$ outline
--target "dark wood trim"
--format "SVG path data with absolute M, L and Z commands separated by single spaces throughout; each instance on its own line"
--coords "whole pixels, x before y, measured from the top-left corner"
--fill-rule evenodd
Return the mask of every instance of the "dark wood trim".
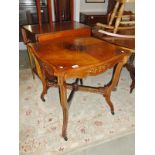
M 40 28 L 42 25 L 42 20 L 41 13 L 40 0 L 36 0 L 37 10 L 38 17 L 39 23 Z
M 47 0 L 48 14 L 49 22 L 51 26 L 53 21 L 52 18 L 52 9 L 51 0 Z

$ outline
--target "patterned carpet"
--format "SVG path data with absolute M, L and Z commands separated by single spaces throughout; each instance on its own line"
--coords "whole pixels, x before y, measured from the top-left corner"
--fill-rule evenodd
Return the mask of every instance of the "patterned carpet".
M 36 77 L 34 81 L 31 74 L 31 72 L 28 68 L 20 71 L 20 128 L 20 155 L 54 155 L 65 154 L 78 148 L 92 144 L 99 141 L 104 141 L 112 139 L 114 137 L 120 136 L 130 132 L 134 132 L 134 90 L 132 94 L 129 93 L 129 87 L 131 80 L 128 72 L 124 68 L 122 71 L 119 84 L 117 90 L 113 92 L 111 98 L 113 102 L 115 110 L 115 114 L 113 117 L 111 114 L 108 106 L 105 101 L 103 96 L 99 94 L 95 94 L 83 92 L 76 92 L 71 105 L 69 112 L 68 136 L 69 140 L 67 142 L 61 137 L 62 119 L 62 113 L 59 101 L 58 88 L 50 88 L 45 98 L 47 102 L 42 102 L 40 98 L 40 94 L 42 89 L 41 81 Z M 112 69 L 103 74 L 95 77 L 91 77 L 84 79 L 84 84 L 87 85 L 98 86 L 102 86 L 111 79 Z M 73 81 L 71 79 L 69 82 Z

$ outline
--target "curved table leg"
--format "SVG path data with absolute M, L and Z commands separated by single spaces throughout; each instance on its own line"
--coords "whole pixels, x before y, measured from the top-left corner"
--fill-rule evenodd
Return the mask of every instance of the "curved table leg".
M 114 107 L 111 101 L 111 98 L 110 100 L 112 90 L 114 89 L 118 82 L 122 68 L 124 64 L 122 61 L 121 63 L 119 63 L 116 67 L 112 80 L 113 81 L 109 81 L 111 82 L 105 87 L 105 91 L 104 94 L 103 94 L 107 102 L 110 107 L 110 109 L 113 116 L 114 114 Z
M 40 96 L 42 101 L 45 102 L 45 98 L 44 97 L 46 93 L 47 95 L 47 88 L 46 83 L 45 85 L 42 81 L 43 86 L 43 90 L 41 94 L 41 96 Z
M 132 80 L 132 82 L 130 86 L 130 93 L 132 93 L 133 89 L 134 91 L 135 85 L 135 80 L 136 79 Z
M 131 64 L 127 63 L 126 66 L 126 67 L 129 72 L 130 76 L 132 80 L 132 82 L 130 86 L 130 93 L 132 93 L 132 92 L 135 87 L 135 68 L 133 64 Z
M 116 114 L 114 112 L 114 107 L 111 101 L 110 96 L 112 94 L 108 94 L 110 95 L 105 96 L 105 98 L 107 102 L 110 107 L 111 113 L 112 115 Z
M 68 108 L 67 97 L 67 93 L 65 85 L 65 82 L 63 77 L 58 77 L 59 92 L 60 94 L 60 101 L 63 113 L 63 123 L 62 132 L 62 136 L 66 141 L 68 140 L 67 136 L 67 132 L 68 118 Z
M 112 82 L 112 80 L 114 76 L 117 65 L 115 65 L 113 69 L 112 78 L 110 82 L 111 84 Z M 116 85 L 113 89 L 112 91 L 116 91 L 117 89 L 117 85 L 118 87 L 119 79 Z

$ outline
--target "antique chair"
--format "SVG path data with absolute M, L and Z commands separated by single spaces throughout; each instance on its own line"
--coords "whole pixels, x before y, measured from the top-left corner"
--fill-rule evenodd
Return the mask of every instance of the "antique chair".
M 107 31 L 113 32 L 115 35 L 118 31 L 119 30 L 126 30 L 133 29 L 135 28 L 134 24 L 135 26 L 135 17 L 133 13 L 129 12 L 125 14 L 124 8 L 125 6 L 125 4 L 130 3 L 134 3 L 134 0 L 116 0 L 116 3 L 113 10 L 112 11 L 109 15 L 109 17 L 108 24 L 104 24 L 98 23 L 96 25 L 101 28 L 106 30 L 107 29 L 109 30 Z M 110 35 L 109 32 L 108 35 Z
M 130 93 L 131 93 L 135 86 L 135 72 L 134 63 L 133 65 L 135 54 L 134 55 L 135 43 L 135 19 L 134 14 L 130 12 L 124 15 L 124 7 L 126 3 L 132 3 L 135 1 L 133 0 L 116 0 L 116 2 L 115 6 L 113 10 L 110 14 L 108 23 L 106 24 L 97 23 L 92 32 L 95 37 L 105 40 L 113 44 L 115 44 L 119 46 L 121 46 L 122 49 L 127 49 L 131 52 L 133 53 L 130 58 L 128 62 L 125 66 L 129 72 L 132 80 L 132 82 L 130 86 Z M 113 72 L 115 72 L 115 67 L 114 70 Z

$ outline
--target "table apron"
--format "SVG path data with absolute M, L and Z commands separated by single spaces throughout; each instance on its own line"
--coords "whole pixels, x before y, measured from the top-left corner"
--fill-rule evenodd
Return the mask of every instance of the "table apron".
M 116 65 L 116 64 L 121 63 L 124 61 L 124 57 L 123 59 L 122 57 L 117 60 L 117 61 L 115 60 L 105 64 L 105 63 L 100 65 L 92 66 L 88 68 L 81 69 L 80 67 L 80 69 L 76 69 L 69 72 L 63 73 L 63 75 L 65 79 L 72 78 L 84 78 L 88 76 L 95 76 L 100 74 L 104 72 L 109 69 L 110 69 Z M 57 76 L 61 76 L 61 72 L 60 74 Z

